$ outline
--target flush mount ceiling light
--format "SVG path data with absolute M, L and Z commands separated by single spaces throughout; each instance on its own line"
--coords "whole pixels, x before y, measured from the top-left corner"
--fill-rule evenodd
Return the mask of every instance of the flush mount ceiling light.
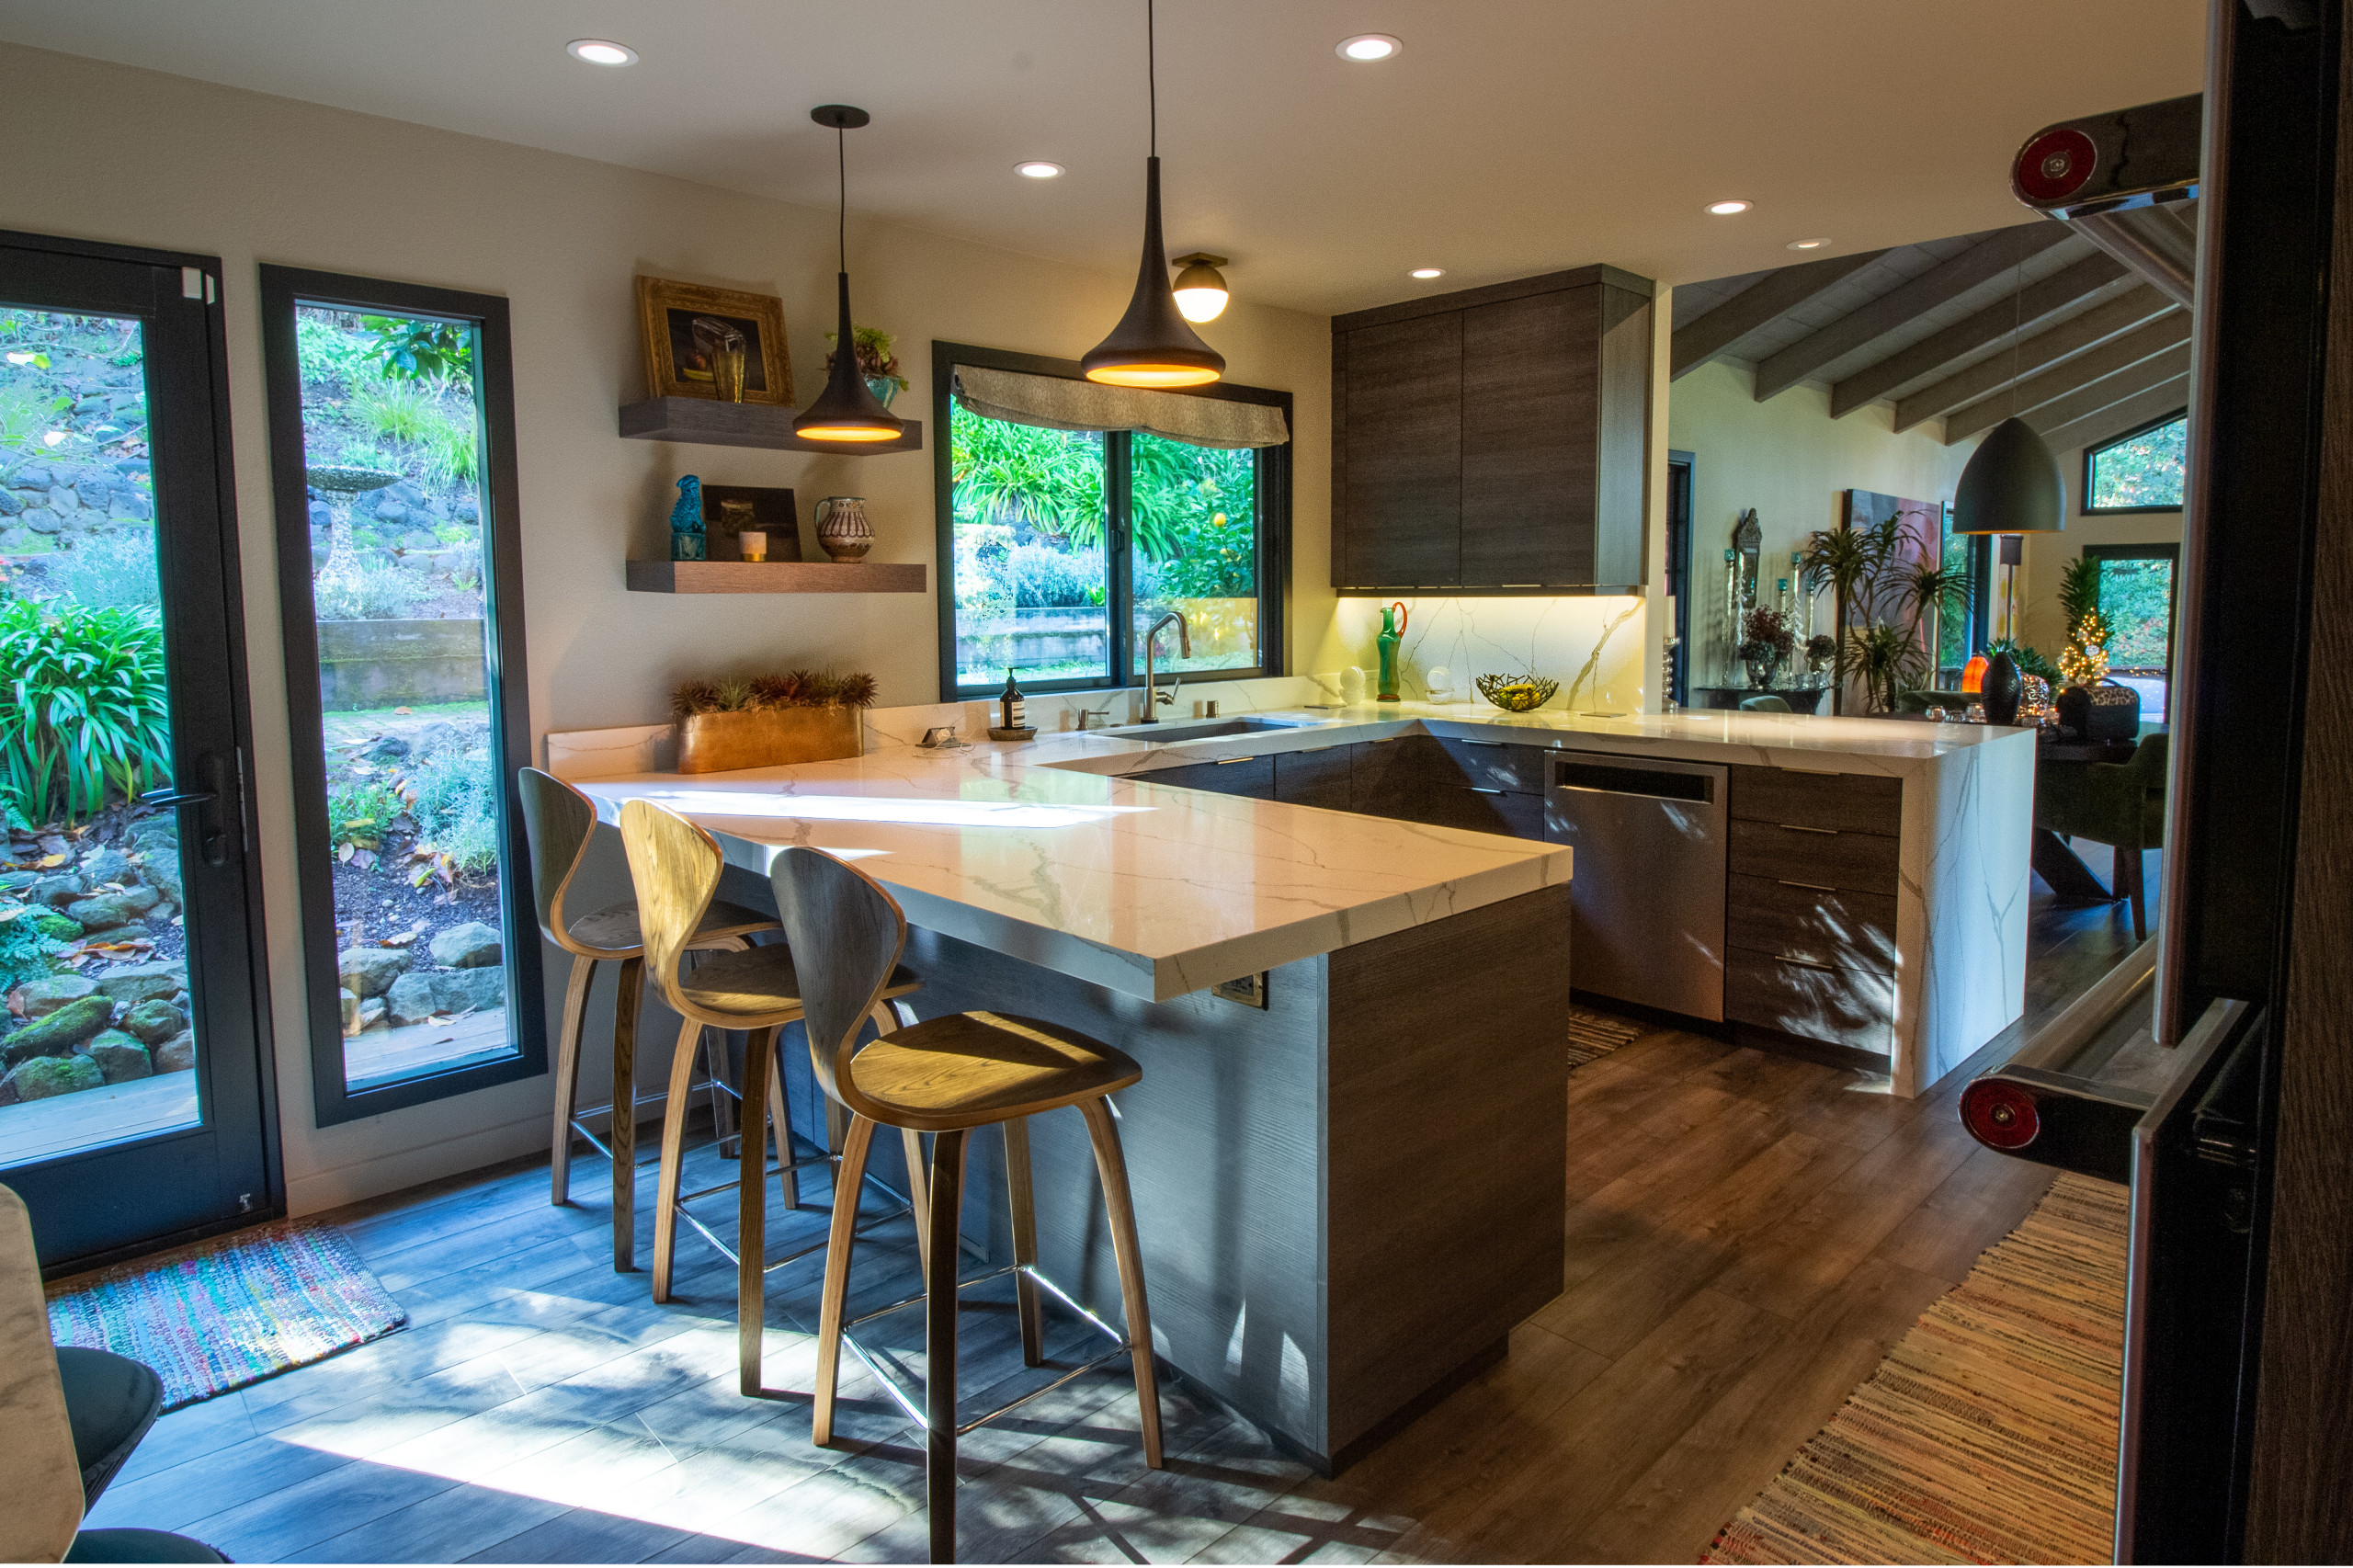
M 810 111 L 813 121 L 836 131 L 840 202 L 837 220 L 838 273 L 838 328 L 833 362 L 824 391 L 793 422 L 794 434 L 804 438 L 843 442 L 872 442 L 897 439 L 905 428 L 869 389 L 858 368 L 846 258 L 846 131 L 869 125 L 871 117 L 863 109 L 845 105 L 824 105 Z
M 1402 51 L 1402 41 L 1391 35 L 1366 32 L 1343 40 L 1335 50 L 1342 58 L 1356 62 L 1372 62 L 1392 58 Z
M 1015 172 L 1025 178 L 1041 180 L 1055 178 L 1066 172 L 1063 165 L 1048 161 L 1037 160 L 1019 163 L 1015 165 Z
M 1082 358 L 1081 365 L 1087 380 L 1113 385 L 1152 388 L 1186 387 L 1215 381 L 1222 378 L 1226 362 L 1193 331 L 1176 302 L 1171 286 L 1162 229 L 1159 159 L 1156 149 L 1156 61 L 1154 57 L 1153 5 L 1147 0 L 1147 66 L 1151 139 L 1147 167 L 1144 230 L 1138 280 L 1128 310 L 1110 334 Z
M 640 60 L 637 52 L 624 45 L 606 40 L 581 39 L 573 40 L 566 45 L 567 52 L 574 58 L 592 64 L 609 67 L 634 64 Z
M 1175 259 L 1174 265 L 1182 268 L 1174 282 L 1174 295 L 1180 312 L 1189 322 L 1203 323 L 1216 319 L 1226 307 L 1231 290 L 1219 268 L 1231 264 L 1228 257 L 1198 251 Z
M 1747 199 L 1730 199 L 1711 202 L 1705 210 L 1709 214 L 1719 216 L 1728 216 L 1745 213 L 1752 209 L 1753 203 Z
M 1787 248 L 1795 251 L 1809 251 L 1824 247 L 1830 241 L 1826 238 L 1812 238 L 1790 242 Z
M 1437 267 L 1419 267 L 1410 270 L 1409 277 L 1417 279 L 1432 279 L 1443 276 L 1444 269 Z

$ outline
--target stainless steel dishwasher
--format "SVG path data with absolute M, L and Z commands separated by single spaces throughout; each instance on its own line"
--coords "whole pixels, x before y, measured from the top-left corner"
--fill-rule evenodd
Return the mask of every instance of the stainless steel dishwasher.
M 1726 767 L 1685 761 L 1584 751 L 1561 751 L 1551 761 L 1546 818 L 1547 838 L 1574 846 L 1572 967 L 1574 986 L 1591 993 L 1708 1020 L 1722 1019 L 1726 890 Z

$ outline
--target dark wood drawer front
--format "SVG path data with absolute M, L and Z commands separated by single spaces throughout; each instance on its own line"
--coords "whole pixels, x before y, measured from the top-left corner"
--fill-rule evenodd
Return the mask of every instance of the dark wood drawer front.
M 1549 749 L 1505 743 L 1488 743 L 1461 740 L 1441 740 L 1438 744 L 1470 786 L 1501 790 L 1516 793 L 1542 795 L 1548 788 L 1546 771 Z
M 1730 1020 L 1773 1028 L 1792 1036 L 1882 1054 L 1893 1054 L 1893 983 L 1892 978 L 1849 970 L 1805 965 L 1736 948 L 1728 949 L 1725 971 L 1724 1015 Z
M 1269 800 L 1274 799 L 1274 759 L 1263 756 L 1222 763 L 1208 763 L 1155 770 L 1133 776 L 1137 782 L 1176 786 L 1211 792 Z
M 1459 770 L 1437 740 L 1426 735 L 1407 735 L 1386 741 L 1360 743 L 1349 748 L 1351 759 L 1350 809 L 1368 814 L 1413 818 L 1407 796 L 1430 783 L 1462 783 Z
M 1756 876 L 1735 874 L 1729 878 L 1726 937 L 1728 944 L 1762 953 L 1891 975 L 1894 972 L 1896 900 L 1889 895 L 1839 890 Z
M 1396 813 L 1419 822 L 1477 832 L 1539 840 L 1545 838 L 1544 801 L 1541 797 L 1453 785 L 1427 783 L 1414 790 L 1412 812 Z
M 1806 829 L 1793 824 L 1735 820 L 1731 822 L 1730 869 L 1733 873 L 1864 892 L 1893 895 L 1897 890 L 1898 840 L 1870 834 Z
M 1902 781 L 1872 775 L 1814 774 L 1756 766 L 1733 766 L 1727 812 L 1733 818 L 1895 837 L 1900 833 Z
M 1355 746 L 1336 746 L 1310 751 L 1276 754 L 1271 759 L 1274 767 L 1274 798 L 1282 801 L 1345 812 L 1351 808 L 1351 754 Z

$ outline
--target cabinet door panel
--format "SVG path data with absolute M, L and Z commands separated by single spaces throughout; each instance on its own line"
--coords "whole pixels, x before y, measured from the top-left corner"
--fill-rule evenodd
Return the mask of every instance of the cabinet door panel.
M 1835 890 L 1894 895 L 1898 885 L 1898 841 L 1894 837 L 1737 819 L 1731 821 L 1729 867 L 1733 873 Z
M 1171 785 L 1200 790 L 1268 800 L 1274 799 L 1274 770 L 1272 758 L 1261 756 L 1192 765 L 1154 770 L 1134 776 L 1137 781 L 1159 785 Z
M 1461 582 L 1458 536 L 1461 517 L 1462 357 L 1461 314 L 1449 312 L 1347 333 L 1346 483 L 1344 558 L 1350 586 L 1453 585 Z
M 1734 873 L 1728 879 L 1727 938 L 1732 944 L 1761 953 L 1890 975 L 1895 972 L 1896 899 L 1890 895 L 1831 890 L 1817 877 L 1813 883 Z
M 1351 747 L 1350 809 L 1361 813 L 1416 820 L 1413 798 L 1418 790 L 1432 783 L 1461 785 L 1468 781 L 1438 741 L 1426 735 L 1407 735 L 1386 741 L 1363 743 Z
M 1351 754 L 1358 748 L 1346 744 L 1310 751 L 1280 753 L 1271 757 L 1274 768 L 1274 799 L 1283 801 L 1337 811 L 1351 810 Z
M 1821 774 L 1752 765 L 1732 766 L 1727 812 L 1733 818 L 1894 837 L 1900 833 L 1902 785 L 1898 778 L 1863 774 Z
M 1469 785 L 1540 796 L 1548 791 L 1547 763 L 1552 753 L 1547 748 L 1505 743 L 1444 739 L 1439 742 Z
M 1476 380 L 1477 406 L 1464 420 L 1461 439 L 1461 582 L 1474 586 L 1594 584 L 1594 528 L 1598 456 L 1598 285 L 1479 306 L 1462 312 L 1461 355 Z
M 1735 948 L 1728 950 L 1725 975 L 1724 1014 L 1727 1019 L 1767 1027 L 1790 1035 L 1882 1054 L 1893 1053 L 1893 980 L 1856 971 L 1798 963 Z

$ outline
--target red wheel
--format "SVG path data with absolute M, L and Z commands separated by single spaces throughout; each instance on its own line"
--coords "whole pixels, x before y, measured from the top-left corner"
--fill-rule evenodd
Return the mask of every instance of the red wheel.
M 1963 1094 L 1961 1109 L 1964 1125 L 1979 1142 L 1996 1150 L 2014 1151 L 2032 1142 L 2040 1131 L 2039 1106 L 2031 1094 L 2015 1085 L 1996 1080 L 1980 1080 L 1970 1085 Z
M 2038 136 L 2020 152 L 2014 165 L 2014 185 L 2023 199 L 2035 205 L 2059 201 L 2080 191 L 2089 181 L 2098 164 L 2097 145 L 2083 131 L 2064 127 Z

